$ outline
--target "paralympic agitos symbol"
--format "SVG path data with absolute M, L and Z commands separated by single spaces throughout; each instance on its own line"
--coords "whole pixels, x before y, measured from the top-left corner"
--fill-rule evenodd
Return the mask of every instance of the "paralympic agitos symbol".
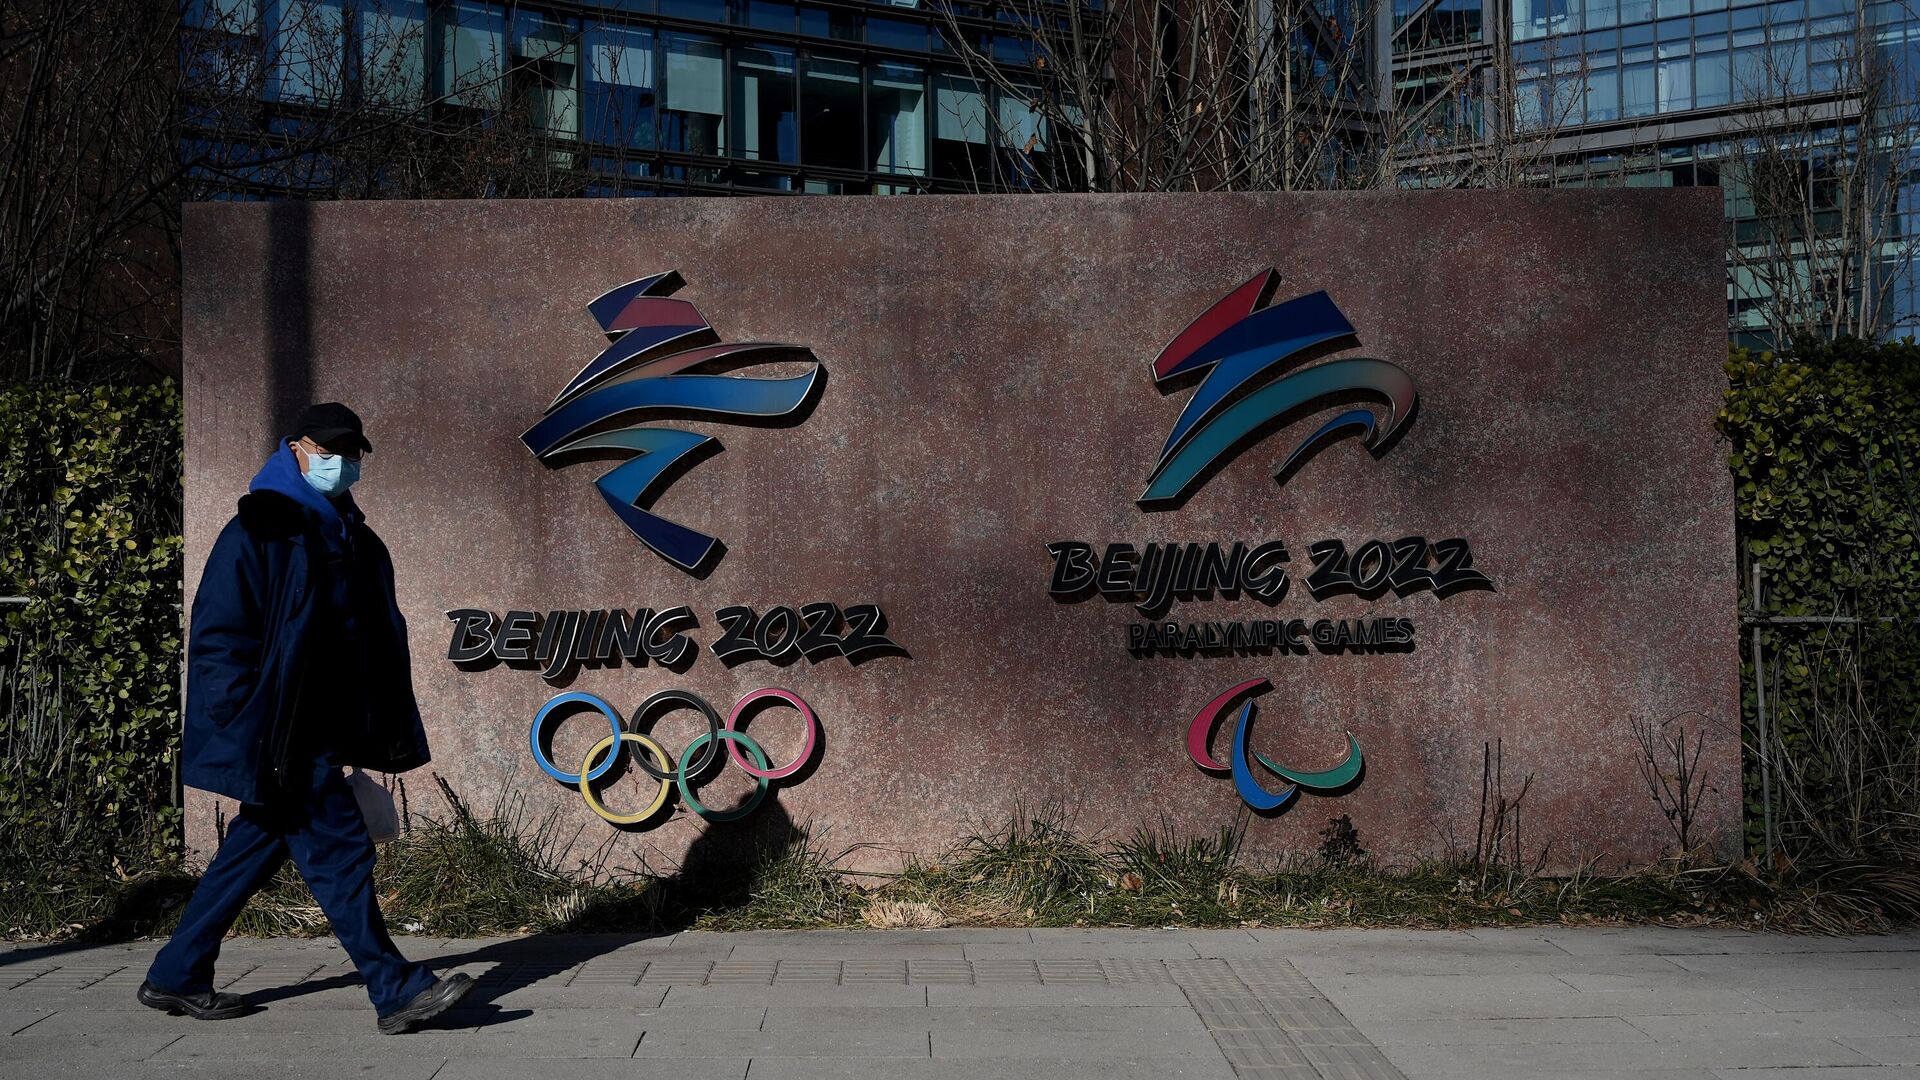
M 558 782 L 578 789 L 591 810 L 610 823 L 627 827 L 648 821 L 665 806 L 670 788 L 677 786 L 683 805 L 710 822 L 727 822 L 746 816 L 760 805 L 773 781 L 791 779 L 811 762 L 820 743 L 820 724 L 808 704 L 790 691 L 771 687 L 755 690 L 740 698 L 724 721 L 705 700 L 690 692 L 670 689 L 651 694 L 624 723 L 617 710 L 595 694 L 573 691 L 554 696 L 536 713 L 529 731 L 530 750 L 537 767 Z M 543 743 L 558 711 L 570 705 L 586 706 L 600 713 L 609 723 L 612 732 L 588 749 L 576 773 L 565 772 L 553 763 Z M 801 749 L 791 762 L 773 768 L 764 749 L 741 729 L 759 708 L 781 703 L 797 711 L 805 725 Z M 721 743 L 726 742 L 728 758 L 757 782 L 753 792 L 743 804 L 724 812 L 702 805 L 691 788 L 714 762 Z M 637 748 L 633 760 L 657 788 L 649 803 L 634 813 L 617 813 L 605 807 L 594 788 L 623 758 L 628 743 Z M 667 707 L 691 707 L 706 718 L 709 730 L 693 739 L 677 759 L 640 728 Z
M 1368 449 L 1379 456 L 1411 415 L 1416 399 L 1412 378 L 1397 365 L 1371 358 L 1345 358 L 1309 367 L 1254 390 L 1259 381 L 1278 372 L 1286 360 L 1359 344 L 1353 327 L 1324 290 L 1267 307 L 1280 277 L 1270 268 L 1242 284 L 1194 320 L 1162 350 L 1153 363 L 1155 381 L 1163 387 L 1201 372 L 1207 373 L 1176 422 L 1151 473 L 1147 489 L 1137 501 L 1141 506 L 1175 505 L 1203 482 L 1211 467 L 1279 417 L 1337 396 L 1360 395 L 1382 398 L 1389 410 L 1383 426 L 1367 408 L 1343 411 L 1306 437 L 1287 457 L 1274 477 L 1281 483 L 1317 447 L 1339 435 L 1358 431 Z
M 596 480 L 596 486 L 613 511 L 643 544 L 686 571 L 696 573 L 725 549 L 718 539 L 652 514 L 648 508 L 678 474 L 721 448 L 713 437 L 670 428 L 609 425 L 627 414 L 670 410 L 742 422 L 799 415 L 818 385 L 822 369 L 809 348 L 798 345 L 754 342 L 726 344 L 690 302 L 668 298 L 686 283 L 676 271 L 630 281 L 595 298 L 586 308 L 612 342 L 572 378 L 547 407 L 544 418 L 520 437 L 535 457 L 553 469 L 580 455 L 614 453 L 633 457 Z M 787 378 L 749 378 L 691 372 L 721 366 L 728 367 L 782 361 L 817 361 L 807 373 Z
M 1347 756 L 1338 764 L 1326 770 L 1308 771 L 1278 763 L 1249 748 L 1249 734 L 1254 712 L 1253 696 L 1272 686 L 1266 677 L 1246 681 L 1225 691 L 1200 710 L 1188 729 L 1187 750 L 1193 761 L 1204 771 L 1231 775 L 1238 795 L 1255 812 L 1274 813 L 1285 807 L 1302 789 L 1318 794 L 1336 794 L 1358 782 L 1365 767 L 1361 748 L 1351 732 L 1347 732 Z M 1213 757 L 1210 748 L 1211 737 L 1221 718 L 1237 702 L 1239 706 L 1228 763 L 1222 763 Z M 1252 769 L 1254 763 L 1288 783 L 1277 790 L 1269 790 L 1260 783 Z

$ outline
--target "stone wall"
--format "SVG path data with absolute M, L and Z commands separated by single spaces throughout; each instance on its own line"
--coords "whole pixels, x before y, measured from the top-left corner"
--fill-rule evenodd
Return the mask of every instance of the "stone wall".
M 935 851 L 1019 804 L 1064 804 L 1088 830 L 1123 833 L 1139 822 L 1210 831 L 1242 807 L 1232 779 L 1200 770 L 1187 754 L 1188 724 L 1221 691 L 1265 676 L 1251 747 L 1286 766 L 1318 770 L 1339 761 L 1350 729 L 1367 760 L 1360 783 L 1250 823 L 1256 853 L 1312 849 L 1329 816 L 1349 814 L 1368 849 L 1401 857 L 1473 845 L 1486 744 L 1502 743 L 1509 794 L 1528 773 L 1523 842 L 1562 863 L 1598 854 L 1646 861 L 1671 841 L 1641 777 L 1631 720 L 1680 716 L 1708 740 L 1703 838 L 1733 844 L 1739 815 L 1738 656 L 1731 486 L 1713 428 L 1725 357 L 1723 240 L 1716 192 L 1582 192 L 632 200 L 196 205 L 186 214 L 187 591 L 259 459 L 307 400 L 343 400 L 361 412 L 376 448 L 355 494 L 393 551 L 434 763 L 407 779 L 413 809 L 438 812 L 431 770 L 474 806 L 583 825 L 589 847 L 613 829 L 531 760 L 530 719 L 560 689 L 594 692 L 625 712 L 660 688 L 687 688 L 725 712 L 748 690 L 785 686 L 811 704 L 825 734 L 814 763 L 735 829 L 810 823 L 858 866 Z M 606 462 L 548 469 L 518 439 L 607 339 L 583 306 L 618 283 L 673 269 L 722 341 L 805 344 L 825 369 L 825 385 L 799 421 L 755 427 L 673 415 L 655 425 L 717 435 L 725 450 L 687 470 L 652 506 L 660 516 L 722 539 L 725 554 L 699 578 L 641 546 L 593 487 Z M 1357 355 L 1396 363 L 1418 387 L 1418 413 L 1376 459 L 1354 438 L 1334 440 L 1279 485 L 1272 472 L 1328 409 L 1242 448 L 1175 509 L 1143 510 L 1135 501 L 1193 388 L 1157 389 L 1154 356 L 1208 307 L 1267 266 L 1281 275 L 1274 302 L 1325 289 L 1358 333 Z M 1132 604 L 1050 597 L 1051 541 L 1286 543 L 1293 586 L 1273 606 L 1252 598 L 1177 601 L 1161 623 L 1406 619 L 1411 650 L 1129 652 Z M 698 617 L 691 667 L 589 667 L 555 684 L 514 665 L 465 670 L 448 662 L 449 612 L 676 607 Z M 904 655 L 721 663 L 717 609 L 816 603 L 879 604 Z M 1493 589 L 1312 598 L 1310 544 L 1463 537 Z M 684 809 L 614 840 L 659 867 L 675 862 L 709 825 Z M 775 708 L 748 728 L 779 765 L 800 747 L 795 714 Z M 569 772 L 607 724 L 591 714 L 559 724 L 552 759 Z M 663 715 L 653 734 L 676 756 L 706 725 L 686 710 Z M 612 810 L 644 806 L 653 786 L 633 769 L 600 792 Z M 751 789 L 731 766 L 699 793 L 724 808 Z M 213 799 L 190 797 L 190 842 L 208 844 Z M 790 361 L 731 372 L 758 379 L 806 371 Z M 1211 746 L 1224 762 L 1235 724 L 1228 715 Z

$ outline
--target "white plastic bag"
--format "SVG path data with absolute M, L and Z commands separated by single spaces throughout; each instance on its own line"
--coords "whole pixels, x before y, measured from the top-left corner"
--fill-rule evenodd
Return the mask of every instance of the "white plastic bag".
M 397 808 L 390 792 L 362 770 L 356 767 L 347 772 L 347 780 L 355 796 L 369 833 L 374 841 L 378 843 L 394 840 L 400 834 Z

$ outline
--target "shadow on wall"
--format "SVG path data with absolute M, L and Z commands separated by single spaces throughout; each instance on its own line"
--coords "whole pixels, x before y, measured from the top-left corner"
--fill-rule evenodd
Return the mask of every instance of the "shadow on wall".
M 268 204 L 268 249 L 264 271 L 267 360 L 269 444 L 262 450 L 271 451 L 290 430 L 300 411 L 313 402 L 313 331 L 311 307 L 312 245 L 312 203 L 297 201 L 283 201 Z

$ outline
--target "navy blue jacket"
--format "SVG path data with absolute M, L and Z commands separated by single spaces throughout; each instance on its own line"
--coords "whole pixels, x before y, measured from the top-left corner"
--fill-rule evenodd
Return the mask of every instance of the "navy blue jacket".
M 384 772 L 404 772 L 429 761 L 426 737 L 412 687 L 406 627 L 395 598 L 391 557 L 347 494 L 330 504 L 304 485 L 291 452 L 284 444 L 268 462 L 211 549 L 191 611 L 182 774 L 183 784 L 253 803 L 309 782 L 307 763 L 291 760 L 302 740 L 293 728 L 305 678 L 347 681 L 356 689 L 355 706 L 328 715 L 322 739 L 341 763 Z M 309 672 L 307 662 L 313 651 L 309 630 L 346 616 L 366 644 L 360 671 Z M 368 588 L 329 590 L 330 576 L 322 572 L 329 551 L 348 546 Z M 332 597 L 351 598 L 352 610 L 328 616 Z

